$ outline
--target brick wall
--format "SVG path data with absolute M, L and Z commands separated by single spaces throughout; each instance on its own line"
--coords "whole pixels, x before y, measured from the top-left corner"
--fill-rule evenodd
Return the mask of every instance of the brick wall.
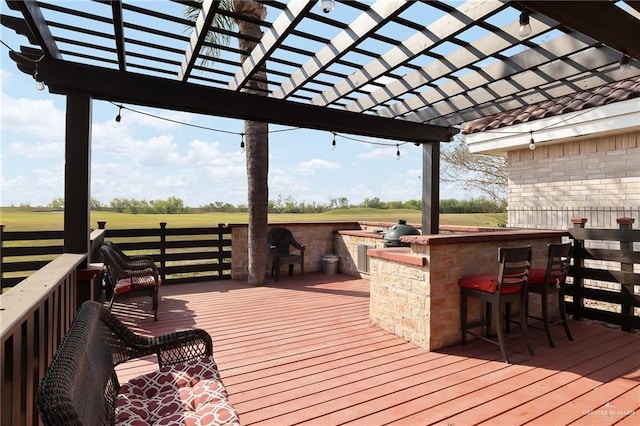
M 360 229 L 359 224 L 355 222 L 337 222 L 335 223 L 293 223 L 273 224 L 269 226 L 281 226 L 290 229 L 298 242 L 305 245 L 305 272 L 321 271 L 322 255 L 335 252 L 335 238 L 338 230 L 351 229 Z M 232 280 L 246 280 L 248 276 L 248 228 L 246 224 L 232 225 Z M 267 255 L 267 264 L 266 273 L 270 275 L 271 267 L 271 257 Z M 295 268 L 294 274 L 299 270 Z M 283 272 L 286 270 L 283 265 Z
M 547 216 L 562 213 L 554 210 L 560 208 L 568 209 L 575 208 L 633 208 L 637 209 L 640 204 L 640 132 L 631 133 L 592 138 L 558 144 L 539 144 L 534 151 L 526 149 L 508 152 L 509 172 L 509 193 L 508 198 L 510 227 L 541 227 L 550 228 L 549 224 L 557 223 L 560 229 L 567 229 L 567 221 L 565 217 L 555 220 Z M 598 217 L 590 217 L 586 209 L 590 225 L 596 227 L 616 227 L 615 219 L 622 215 L 612 214 L 605 219 Z

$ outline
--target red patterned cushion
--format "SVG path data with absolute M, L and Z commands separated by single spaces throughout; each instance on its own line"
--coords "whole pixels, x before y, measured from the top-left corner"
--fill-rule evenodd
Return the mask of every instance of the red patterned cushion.
M 458 282 L 459 287 L 469 288 L 489 293 L 495 293 L 498 286 L 498 276 L 495 274 L 481 274 L 477 275 L 469 276 L 461 278 Z M 505 286 L 502 290 L 503 294 L 517 293 L 520 289 L 520 286 Z
M 531 285 L 541 285 L 543 284 L 546 272 L 546 269 L 542 268 L 532 268 L 530 271 L 529 279 L 528 283 Z M 554 276 L 552 271 L 551 279 L 551 283 L 556 285 L 565 281 L 565 277 L 560 275 Z
M 137 377 L 122 385 L 119 392 L 116 408 L 116 424 L 133 426 L 158 425 L 239 425 L 239 420 L 235 410 L 227 400 L 227 393 L 220 379 L 216 364 L 211 357 L 176 365 L 164 367 L 158 371 Z
M 150 276 L 141 276 L 135 277 L 134 282 L 136 288 L 153 288 L 155 285 L 155 280 L 153 276 L 149 275 Z M 115 294 L 121 294 L 126 293 L 132 291 L 133 287 L 131 278 L 126 278 L 118 281 L 116 284 L 114 291 Z M 158 285 L 162 285 L 162 279 L 158 276 Z

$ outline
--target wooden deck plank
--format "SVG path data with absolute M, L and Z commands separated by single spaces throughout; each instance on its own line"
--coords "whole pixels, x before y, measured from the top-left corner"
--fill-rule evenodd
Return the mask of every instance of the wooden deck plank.
M 573 343 L 557 332 L 557 348 L 549 348 L 544 332 L 531 331 L 536 355 L 530 356 L 520 340 L 509 341 L 510 366 L 501 361 L 498 347 L 479 340 L 429 353 L 369 323 L 368 281 L 336 275 L 307 274 L 304 279 L 284 276 L 280 283 L 254 287 L 241 282 L 225 281 L 166 286 L 161 289 L 159 320 L 155 323 L 150 314 L 150 298 L 138 297 L 118 301 L 113 311 L 136 331 L 146 335 L 155 335 L 191 327 L 205 328 L 214 340 L 214 355 L 232 402 L 238 411 L 243 425 L 285 425 L 294 424 L 329 425 L 350 423 L 363 425 L 494 424 L 514 425 L 523 424 L 637 424 L 640 407 L 640 336 L 582 322 L 571 322 Z M 153 359 L 133 362 L 117 368 L 121 381 L 155 368 Z

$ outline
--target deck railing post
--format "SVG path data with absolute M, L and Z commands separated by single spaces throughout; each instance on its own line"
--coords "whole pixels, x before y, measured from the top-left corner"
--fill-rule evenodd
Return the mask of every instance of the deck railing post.
M 621 306 L 622 322 L 621 327 L 623 331 L 632 332 L 633 305 L 630 300 L 633 296 L 633 285 L 627 283 L 627 273 L 634 274 L 634 264 L 624 261 L 629 258 L 633 251 L 633 243 L 630 237 L 630 232 L 635 219 L 628 217 L 621 217 L 616 220 L 619 226 L 620 231 L 620 249 L 622 258 L 621 265 L 622 279 L 620 284 L 621 296 Z
M 584 248 L 584 240 L 574 239 L 573 260 L 573 310 L 572 315 L 575 320 L 581 320 L 583 312 L 584 306 L 583 290 L 584 286 L 583 272 L 584 264 L 583 250 Z M 585 228 L 585 225 L 588 219 L 583 217 L 577 217 L 571 219 L 574 228 Z
M 3 262 L 3 246 L 4 234 L 3 236 L 4 228 L 5 224 L 0 224 L 0 294 L 2 294 L 3 290 L 3 266 L 2 268 Z
M 218 258 L 216 270 L 217 274 L 221 277 L 223 273 L 223 261 L 222 254 L 224 250 L 223 231 L 225 224 L 221 223 L 217 223 L 217 232 L 217 260 Z
M 161 269 L 160 271 L 161 277 L 163 282 L 166 282 L 165 267 L 166 269 L 166 228 L 167 222 L 160 222 L 160 265 Z

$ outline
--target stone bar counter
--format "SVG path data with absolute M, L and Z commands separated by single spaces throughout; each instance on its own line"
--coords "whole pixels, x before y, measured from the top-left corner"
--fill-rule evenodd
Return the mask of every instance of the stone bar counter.
M 411 243 L 411 247 L 387 248 L 371 248 L 366 251 L 369 257 L 370 301 L 370 319 L 376 325 L 426 350 L 434 350 L 460 342 L 460 302 L 457 282 L 461 277 L 474 274 L 498 272 L 498 248 L 531 245 L 533 252 L 533 267 L 546 267 L 547 244 L 560 242 L 568 233 L 564 231 L 532 230 L 499 230 L 501 231 L 411 236 L 400 237 L 402 242 Z M 469 319 L 473 320 L 481 316 L 482 307 L 479 301 L 470 301 Z

